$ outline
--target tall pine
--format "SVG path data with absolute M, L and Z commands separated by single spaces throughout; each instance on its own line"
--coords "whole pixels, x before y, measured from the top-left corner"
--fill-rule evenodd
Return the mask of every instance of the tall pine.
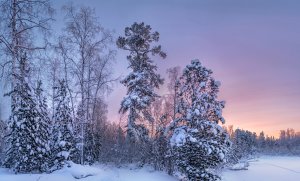
M 118 37 L 117 44 L 118 48 L 129 51 L 129 55 L 126 57 L 129 63 L 129 67 L 132 71 L 120 82 L 127 87 L 127 94 L 122 101 L 120 111 L 122 113 L 128 113 L 127 132 L 126 141 L 127 139 L 128 152 L 128 156 L 130 163 L 134 157 L 134 159 L 145 163 L 147 158 L 149 158 L 150 151 L 149 139 L 149 132 L 145 125 L 145 121 L 154 121 L 148 109 L 151 104 L 158 96 L 155 92 L 155 88 L 159 88 L 160 85 L 163 84 L 163 79 L 156 73 L 157 67 L 154 63 L 151 56 L 157 55 L 165 59 L 166 55 L 161 49 L 160 45 L 155 46 L 154 43 L 159 41 L 159 32 L 151 32 L 152 28 L 150 26 L 143 23 L 134 23 L 133 25 L 125 28 L 125 37 Z
M 127 95 L 121 103 L 120 113 L 128 112 L 128 119 L 127 128 L 128 136 L 131 140 L 136 141 L 143 139 L 145 133 L 147 132 L 145 127 L 141 124 L 137 124 L 138 119 L 141 120 L 152 120 L 151 116 L 147 109 L 155 99 L 155 98 L 159 96 L 155 93 L 154 89 L 159 87 L 163 82 L 163 79 L 156 73 L 157 67 L 153 62 L 150 56 L 158 55 L 164 59 L 166 55 L 161 49 L 161 45 L 153 46 L 152 44 L 159 41 L 159 32 L 151 32 L 152 28 L 150 26 L 143 23 L 135 23 L 131 26 L 125 28 L 125 37 L 119 37 L 117 41 L 117 46 L 121 49 L 129 51 L 129 55 L 127 57 L 129 64 L 129 68 L 132 70 L 129 75 L 124 78 L 121 82 L 123 84 L 127 87 Z

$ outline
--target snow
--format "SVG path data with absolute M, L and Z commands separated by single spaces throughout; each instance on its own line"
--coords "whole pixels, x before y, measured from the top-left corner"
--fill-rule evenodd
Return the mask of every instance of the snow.
M 219 155 L 219 157 L 223 160 L 225 157 L 224 153 L 220 152 Z
M 133 165 L 126 166 L 118 168 L 112 166 L 106 165 L 84 166 L 72 163 L 70 163 L 71 168 L 66 166 L 62 169 L 54 172 L 50 174 L 15 174 L 11 172 L 6 169 L 0 168 L 0 180 L 7 181 L 31 181 L 35 180 L 44 181 L 50 181 L 54 180 L 59 181 L 76 181 L 80 180 L 89 181 L 141 181 L 139 180 L 148 181 L 174 181 L 178 180 L 162 172 L 156 171 L 151 167 L 147 167 L 139 168 Z
M 206 86 L 206 82 L 201 82 L 200 85 L 201 89 L 202 88 Z
M 59 180 L 68 181 L 76 181 L 80 180 L 89 181 L 137 181 L 141 180 L 146 181 L 176 181 L 177 179 L 168 175 L 165 173 L 156 171 L 151 167 L 147 167 L 139 168 L 134 165 L 125 166 L 118 168 L 113 166 L 107 165 L 83 166 L 69 162 L 70 167 L 66 166 L 62 169 L 49 174 L 15 174 L 4 168 L 0 168 L 0 181 L 30 181 L 34 180 L 45 181 Z M 264 156 L 254 161 L 250 161 L 250 165 L 247 170 L 225 170 L 222 174 L 222 181 L 242 181 L 265 180 L 280 181 L 284 180 L 289 181 L 289 180 L 294 181 L 300 180 L 300 157 L 278 157 Z M 243 166 L 242 162 L 234 167 Z
M 71 152 L 66 151 L 62 151 L 58 153 L 58 156 L 62 156 L 66 159 L 69 157 L 70 153 Z
M 170 140 L 170 144 L 173 146 L 181 146 L 185 144 L 186 140 L 186 132 L 185 130 L 181 128 L 176 128 L 178 129 L 175 129 L 174 133 L 171 138 Z
M 60 141 L 59 144 L 59 146 L 64 147 L 66 145 L 66 141 Z
M 194 109 L 196 110 L 194 111 L 197 116 L 201 115 L 200 114 L 200 111 L 198 109 Z
M 197 139 L 193 137 L 190 136 L 189 139 L 191 142 L 197 142 Z
M 82 165 L 76 164 L 72 162 L 70 162 L 69 161 L 68 166 L 66 166 L 61 170 L 56 171 L 56 173 L 67 173 L 71 174 L 74 178 L 79 179 L 97 175 L 102 170 L 95 168 L 97 167 L 93 167 L 86 165 Z
M 249 164 L 249 162 L 241 162 L 239 163 L 238 163 L 229 168 L 231 170 L 248 170 Z
M 250 167 L 249 165 L 248 170 L 242 170 L 236 171 L 228 170 L 224 171 L 222 175 L 223 181 L 247 181 L 260 180 L 283 181 L 283 180 L 290 181 L 295 181 L 300 180 L 300 157 L 280 157 L 278 156 L 274 157 L 268 156 L 264 156 L 255 161 L 250 162 Z

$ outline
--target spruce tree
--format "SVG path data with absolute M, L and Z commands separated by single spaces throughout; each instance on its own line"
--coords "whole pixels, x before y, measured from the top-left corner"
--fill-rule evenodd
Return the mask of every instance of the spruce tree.
M 48 123 L 44 120 L 42 115 L 38 109 L 39 105 L 36 101 L 34 94 L 28 83 L 28 78 L 29 68 L 26 55 L 20 60 L 20 65 L 18 73 L 14 75 L 18 81 L 16 83 L 13 90 L 8 94 L 13 98 L 12 111 L 9 121 L 9 132 L 7 136 L 8 149 L 7 149 L 5 162 L 4 163 L 5 166 L 12 169 L 17 173 L 41 172 L 47 170 L 48 153 L 50 150 L 48 138 Z
M 71 111 L 69 103 L 69 99 L 67 96 L 67 91 L 66 82 L 63 80 L 59 81 L 59 85 L 56 89 L 56 92 L 54 100 L 56 105 L 55 109 L 55 113 L 53 119 L 54 125 L 52 131 L 53 138 L 52 151 L 53 162 L 56 168 L 61 168 L 66 162 L 66 161 L 74 159 L 76 151 L 75 144 L 76 144 L 75 139 L 73 132 L 73 122 L 71 114 Z
M 1 166 L 4 158 L 5 152 L 4 154 L 5 148 L 5 141 L 6 129 L 7 125 L 6 121 L 4 121 L 0 119 L 0 164 Z
M 222 110 L 224 107 L 224 102 L 217 99 L 217 95 L 219 91 L 219 84 L 212 76 L 212 71 L 206 68 L 197 60 L 193 60 L 191 64 L 186 66 L 180 79 L 179 83 L 179 87 L 177 111 L 178 117 L 171 125 L 176 125 L 171 135 L 170 141 L 172 148 L 172 152 L 175 159 L 175 166 L 190 180 L 201 180 L 205 181 L 216 180 L 220 180 L 219 176 L 215 174 L 214 169 L 218 167 L 221 163 L 225 162 L 225 157 L 231 145 L 229 138 L 227 134 L 218 123 L 226 123 L 222 115 Z
M 47 149 L 43 150 L 44 155 L 44 158 L 39 160 L 40 161 L 39 165 L 42 165 L 42 170 L 44 171 L 48 170 L 50 162 L 51 162 L 50 155 L 50 145 L 51 139 L 50 135 L 51 127 L 51 123 L 50 119 L 48 115 L 48 110 L 46 97 L 44 95 L 44 91 L 42 88 L 42 82 L 38 80 L 36 88 L 34 90 L 34 101 L 36 104 L 37 114 L 38 112 L 37 118 L 37 122 L 39 131 L 37 133 L 37 137 L 41 145 L 42 143 L 42 145 Z

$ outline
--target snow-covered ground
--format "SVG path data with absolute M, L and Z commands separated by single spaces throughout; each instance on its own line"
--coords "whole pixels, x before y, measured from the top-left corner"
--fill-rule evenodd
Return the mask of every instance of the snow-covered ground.
M 125 167 L 121 168 L 111 167 L 113 166 L 97 165 L 92 167 L 90 166 L 72 165 L 72 168 L 64 168 L 60 170 L 50 174 L 20 174 L 14 175 L 16 174 L 11 173 L 6 169 L 0 168 L 0 181 L 76 181 L 80 180 L 85 181 L 144 181 L 176 181 L 176 179 L 162 172 L 154 171 L 151 167 L 137 168 L 132 165 Z
M 222 175 L 223 181 L 258 181 L 262 180 L 279 181 L 300 181 L 300 157 L 281 157 L 277 156 L 275 157 L 267 156 L 263 156 L 259 158 L 258 157 L 257 161 L 250 162 L 250 165 L 247 170 L 241 170 L 237 171 L 229 170 L 225 170 Z
M 50 174 L 20 174 L 16 175 L 10 172 L 6 169 L 0 168 L 0 181 L 72 181 L 77 180 L 82 177 L 81 181 L 133 181 L 137 180 L 150 181 L 176 181 L 175 177 L 168 176 L 166 173 L 154 171 L 151 167 L 137 168 L 132 165 L 125 167 L 119 168 L 103 165 L 97 165 L 92 167 L 73 164 L 71 168 L 65 168 Z M 250 165 L 247 170 L 241 170 L 237 171 L 231 170 L 225 170 L 222 174 L 223 181 L 257 181 L 261 180 L 284 181 L 300 181 L 300 157 L 270 157 L 264 156 L 257 159 L 257 161 L 250 162 Z

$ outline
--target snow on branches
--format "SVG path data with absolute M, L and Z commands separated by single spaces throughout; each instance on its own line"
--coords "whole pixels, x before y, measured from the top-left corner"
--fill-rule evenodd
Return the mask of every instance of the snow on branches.
M 125 37 L 119 37 L 117 41 L 117 46 L 121 49 L 129 51 L 127 58 L 129 62 L 129 67 L 133 71 L 120 82 L 127 87 L 127 94 L 121 103 L 120 113 L 129 112 L 128 118 L 128 122 L 127 126 L 129 138 L 134 141 L 137 141 L 146 136 L 145 133 L 148 133 L 143 129 L 147 129 L 141 125 L 137 125 L 136 120 L 140 118 L 151 121 L 152 118 L 150 114 L 147 109 L 151 104 L 158 96 L 154 91 L 154 89 L 159 87 L 163 82 L 163 80 L 160 75 L 156 73 L 157 67 L 153 62 L 150 55 L 154 56 L 157 55 L 165 59 L 166 55 L 162 50 L 160 45 L 152 46 L 152 42 L 158 42 L 159 38 L 159 32 L 151 32 L 151 27 L 142 23 L 135 23 L 129 27 L 125 28 Z
M 219 176 L 215 174 L 213 170 L 222 163 L 225 162 L 225 157 L 231 144 L 227 134 L 218 123 L 225 123 L 225 120 L 222 115 L 222 110 L 224 107 L 224 102 L 217 99 L 220 83 L 212 77 L 212 71 L 201 65 L 200 60 L 193 60 L 190 65 L 187 65 L 179 81 L 179 88 L 177 110 L 178 118 L 171 124 L 173 127 L 173 131 L 171 135 L 170 141 L 175 159 L 175 163 L 179 170 L 190 180 L 218 180 Z

